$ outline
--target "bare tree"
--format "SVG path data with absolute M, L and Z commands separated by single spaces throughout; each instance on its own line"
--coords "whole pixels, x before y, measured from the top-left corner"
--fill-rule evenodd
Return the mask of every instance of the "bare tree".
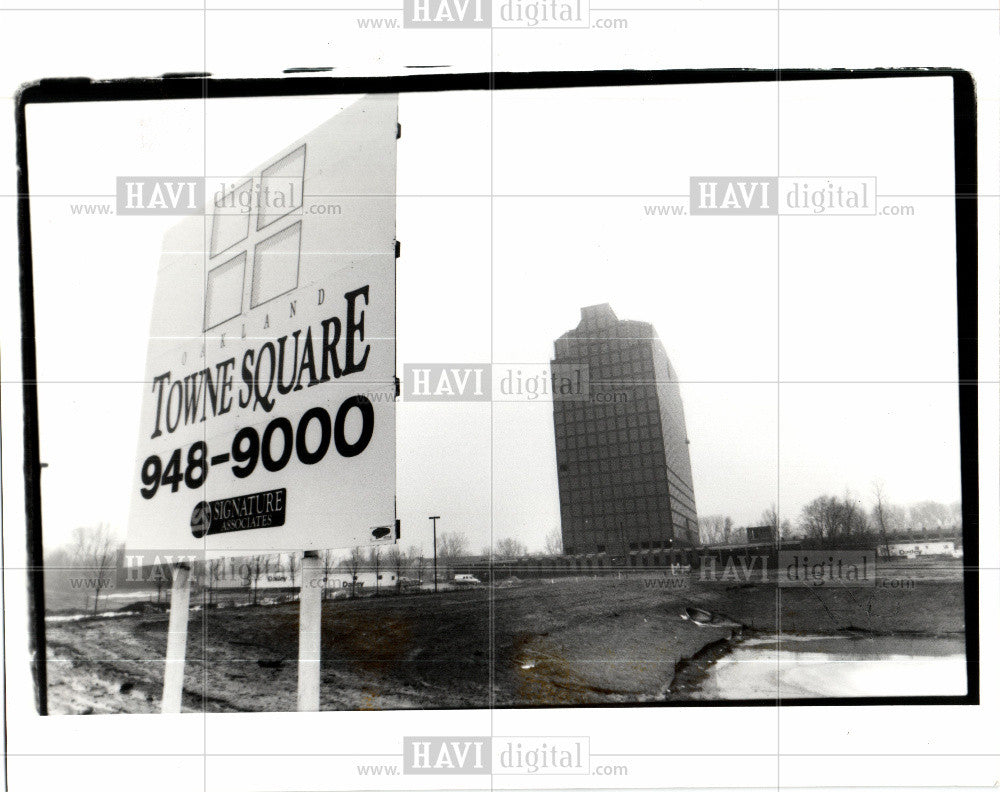
M 868 538 L 872 533 L 872 524 L 860 501 L 855 498 L 847 490 L 842 501 L 844 513 L 844 526 L 843 535 L 853 540 Z
M 445 568 L 444 574 L 448 576 L 450 567 L 452 567 L 458 558 L 466 554 L 468 547 L 468 542 L 464 534 L 453 532 L 445 532 L 440 535 L 438 541 L 438 555 L 440 564 Z
M 250 602 L 254 605 L 258 605 L 258 595 L 259 581 L 262 576 L 265 576 L 270 569 L 272 564 L 272 558 L 267 555 L 256 555 L 248 558 L 244 565 L 244 578 L 250 590 Z
M 295 553 L 289 553 L 287 566 L 289 578 L 289 584 L 293 589 L 293 598 L 295 595 L 295 575 L 301 571 L 301 563 L 297 554 Z M 300 579 L 300 589 L 303 582 Z
M 733 521 L 731 517 L 722 515 L 706 515 L 698 519 L 700 539 L 704 544 L 725 544 L 731 540 L 733 531 Z
M 950 516 L 950 521 L 952 528 L 961 531 L 963 523 L 962 509 L 962 505 L 960 501 L 949 504 L 948 508 Z
M 386 553 L 387 566 L 394 572 L 396 579 L 395 585 L 397 594 L 399 594 L 401 590 L 403 573 L 405 572 L 407 561 L 406 556 L 400 547 L 393 545 Z
M 947 505 L 933 501 L 924 501 L 915 504 L 911 504 L 908 511 L 911 530 L 918 530 L 922 532 L 935 531 L 955 524 L 953 509 Z
M 525 545 L 517 539 L 511 538 L 500 539 L 496 544 L 495 556 L 500 559 L 515 559 L 527 555 L 527 549 Z
M 374 572 L 375 582 L 375 595 L 377 596 L 379 592 L 380 582 L 380 571 L 382 567 L 382 547 L 379 545 L 375 545 L 369 548 L 367 562 L 370 569 Z
M 562 536 L 560 529 L 554 529 L 545 535 L 544 546 L 544 551 L 546 555 L 561 555 L 563 551 Z
M 46 591 L 74 591 L 76 587 L 76 561 L 73 554 L 73 548 L 68 544 L 46 552 L 44 559 L 44 571 Z
M 453 532 L 446 532 L 441 534 L 438 541 L 438 551 L 440 557 L 453 558 L 466 554 L 468 547 L 468 542 L 464 534 Z
M 216 558 L 208 562 L 206 566 L 206 572 L 205 587 L 207 594 L 207 599 L 208 605 L 213 605 L 213 596 L 216 582 L 220 579 L 224 571 L 225 558 Z
M 81 587 L 91 589 L 94 593 L 93 614 L 97 615 L 100 592 L 104 589 L 113 585 L 113 576 L 119 548 L 119 541 L 107 524 L 102 523 L 94 527 L 81 527 L 73 530 L 72 545 L 77 575 Z
M 866 537 L 870 531 L 870 522 L 858 503 L 846 494 L 842 500 L 834 496 L 819 496 L 804 507 L 801 520 L 801 526 L 806 536 L 824 547 L 849 546 Z
M 838 530 L 840 515 L 839 505 L 836 498 L 831 496 L 820 496 L 807 504 L 803 509 L 801 524 L 806 536 L 823 544 L 832 538 Z
M 322 595 L 323 599 L 327 599 L 329 586 L 328 581 L 331 574 L 336 565 L 336 554 L 334 550 L 330 549 L 325 549 L 322 553 L 323 586 Z
M 780 521 L 780 526 L 776 504 L 773 504 L 761 514 L 761 524 L 771 528 L 775 539 L 787 539 L 791 538 L 792 530 L 792 522 L 786 518 Z
M 875 524 L 879 531 L 883 546 L 886 559 L 890 557 L 890 551 L 888 537 L 889 525 L 888 527 L 889 515 L 888 504 L 884 502 L 884 485 L 880 480 L 873 483 L 874 494 L 876 499 L 872 511 L 872 517 Z
M 356 586 L 359 572 L 364 564 L 364 550 L 359 546 L 355 546 L 350 552 L 344 563 L 351 576 L 351 598 L 356 597 Z
M 422 549 L 416 546 L 411 546 L 407 552 L 410 568 L 415 572 L 418 582 L 422 582 L 423 572 L 426 564 L 426 560 Z

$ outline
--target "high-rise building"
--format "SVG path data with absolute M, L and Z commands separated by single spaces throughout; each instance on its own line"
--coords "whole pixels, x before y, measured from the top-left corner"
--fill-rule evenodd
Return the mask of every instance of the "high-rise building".
M 608 304 L 584 307 L 579 325 L 556 340 L 552 368 L 554 379 L 569 371 L 582 372 L 584 382 L 589 382 L 589 394 L 561 397 L 556 388 L 553 405 L 563 544 L 565 554 L 607 553 L 611 556 L 644 555 L 643 551 L 689 548 L 698 545 L 698 525 L 685 420 L 677 376 L 651 323 L 618 319 Z

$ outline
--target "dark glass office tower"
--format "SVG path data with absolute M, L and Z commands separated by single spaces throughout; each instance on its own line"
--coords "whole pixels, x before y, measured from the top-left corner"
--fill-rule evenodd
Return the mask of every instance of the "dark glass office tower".
M 618 319 L 608 304 L 584 307 L 579 325 L 556 340 L 552 376 L 579 368 L 589 376 L 589 393 L 584 397 L 560 398 L 555 382 L 553 404 L 563 544 L 565 554 L 607 553 L 616 556 L 670 549 L 686 549 L 698 544 L 697 517 L 684 412 L 676 375 L 651 323 Z

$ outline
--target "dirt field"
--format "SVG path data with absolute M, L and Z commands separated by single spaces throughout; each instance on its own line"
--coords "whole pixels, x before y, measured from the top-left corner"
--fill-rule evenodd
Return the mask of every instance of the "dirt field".
M 494 587 L 441 593 L 327 601 L 323 607 L 322 708 L 329 709 L 466 708 L 656 701 L 686 697 L 682 686 L 670 687 L 680 662 L 724 652 L 734 627 L 700 626 L 679 617 L 690 606 L 711 610 L 745 626 L 743 633 L 839 633 L 925 636 L 953 641 L 965 634 L 960 567 L 954 574 L 928 576 L 907 588 L 778 589 L 771 583 L 723 584 L 651 572 L 642 577 L 557 579 L 553 581 L 504 581 Z M 298 604 L 191 611 L 184 707 L 192 711 L 282 711 L 295 709 Z M 158 711 L 168 616 L 153 611 L 140 615 L 48 623 L 49 711 L 60 713 Z

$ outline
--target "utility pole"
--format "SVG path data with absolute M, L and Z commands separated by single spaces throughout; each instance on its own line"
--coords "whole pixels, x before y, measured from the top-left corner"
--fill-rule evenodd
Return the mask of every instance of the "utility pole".
M 432 521 L 433 527 L 433 546 L 434 550 L 433 561 L 434 587 L 434 591 L 436 594 L 438 589 L 437 562 L 436 533 L 436 524 L 440 516 L 431 516 L 428 518 Z

